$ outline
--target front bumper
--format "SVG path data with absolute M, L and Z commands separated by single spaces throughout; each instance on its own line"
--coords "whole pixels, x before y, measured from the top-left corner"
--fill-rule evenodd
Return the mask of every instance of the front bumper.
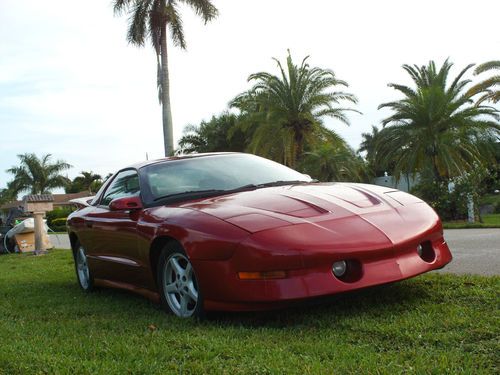
M 440 230 L 411 239 L 406 242 L 380 249 L 341 251 L 304 251 L 289 249 L 285 253 L 252 249 L 251 253 L 244 250 L 239 251 L 228 261 L 193 261 L 205 300 L 205 310 L 227 310 L 231 311 L 262 310 L 278 308 L 299 300 L 335 294 L 407 279 L 432 270 L 442 268 L 452 260 L 452 256 Z M 353 260 L 360 266 L 359 275 L 352 280 L 341 280 L 333 275 L 331 266 L 334 262 L 343 259 Z M 238 272 L 252 270 L 286 270 L 288 277 L 281 279 L 259 280 L 239 280 Z M 432 261 L 424 261 L 417 252 L 417 245 L 424 242 L 428 243 L 434 254 Z

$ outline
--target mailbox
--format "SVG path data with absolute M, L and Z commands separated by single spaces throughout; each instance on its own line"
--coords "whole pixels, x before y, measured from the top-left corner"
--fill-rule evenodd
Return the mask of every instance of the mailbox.
M 24 211 L 33 213 L 34 218 L 35 240 L 35 255 L 39 255 L 47 252 L 46 251 L 44 237 L 45 234 L 43 218 L 45 214 L 45 212 L 53 210 L 53 196 L 50 194 L 42 194 L 40 195 L 28 195 L 23 198 Z

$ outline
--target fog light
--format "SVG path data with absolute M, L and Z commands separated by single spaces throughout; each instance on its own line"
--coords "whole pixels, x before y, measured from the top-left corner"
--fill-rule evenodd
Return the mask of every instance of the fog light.
M 346 261 L 342 260 L 343 261 L 338 261 L 334 263 L 333 264 L 332 268 L 333 274 L 337 277 L 341 277 L 345 274 L 347 269 L 347 265 Z
M 421 244 L 420 243 L 417 247 L 417 252 L 420 257 L 422 257 L 423 253 L 423 248 Z

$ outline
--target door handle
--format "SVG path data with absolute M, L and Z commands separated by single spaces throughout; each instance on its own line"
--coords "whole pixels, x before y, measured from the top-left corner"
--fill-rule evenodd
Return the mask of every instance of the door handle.
M 85 221 L 86 227 L 91 228 L 93 227 L 93 222 L 87 220 Z

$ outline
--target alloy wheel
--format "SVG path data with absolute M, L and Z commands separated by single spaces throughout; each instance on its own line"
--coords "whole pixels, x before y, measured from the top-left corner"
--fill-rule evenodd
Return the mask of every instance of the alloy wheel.
M 173 253 L 167 260 L 164 268 L 163 281 L 163 289 L 166 301 L 174 314 L 180 317 L 189 317 L 193 315 L 196 309 L 198 301 L 198 284 L 191 264 L 187 257 L 179 253 Z
M 89 288 L 90 282 L 90 277 L 89 268 L 87 262 L 87 257 L 85 253 L 85 249 L 81 246 L 77 249 L 76 259 L 76 263 L 77 269 L 78 279 L 82 288 L 86 290 Z

